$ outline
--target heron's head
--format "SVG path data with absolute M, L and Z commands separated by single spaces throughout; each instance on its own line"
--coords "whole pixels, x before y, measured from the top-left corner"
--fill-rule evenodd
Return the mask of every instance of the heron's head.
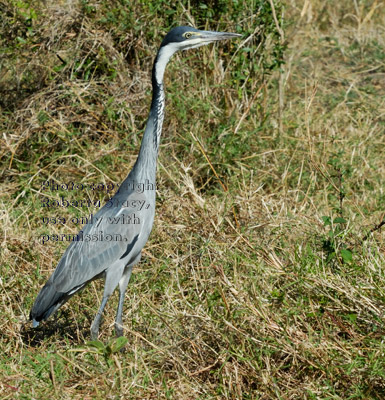
M 165 37 L 163 40 L 158 53 L 155 66 L 156 66 L 156 78 L 159 84 L 162 79 L 166 65 L 172 55 L 178 51 L 199 47 L 214 42 L 242 36 L 240 34 L 224 32 L 206 31 L 200 30 L 187 26 L 181 26 L 172 29 Z
M 161 48 L 167 48 L 171 49 L 175 52 L 181 50 L 185 50 L 198 47 L 213 42 L 232 38 L 242 36 L 234 33 L 207 31 L 198 30 L 192 27 L 186 26 L 181 26 L 172 29 L 165 37 L 162 42 Z

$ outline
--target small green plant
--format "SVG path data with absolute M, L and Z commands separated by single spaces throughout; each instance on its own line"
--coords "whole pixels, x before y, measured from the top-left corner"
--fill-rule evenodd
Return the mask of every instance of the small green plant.
M 337 151 L 339 152 L 333 153 L 329 159 L 328 164 L 331 168 L 330 177 L 333 182 L 330 187 L 331 191 L 330 197 L 337 197 L 338 205 L 335 209 L 340 216 L 343 217 L 343 202 L 346 196 L 345 182 L 346 178 L 350 177 L 351 173 L 351 168 L 350 164 L 344 163 L 343 158 L 344 152 L 341 150 Z
M 344 218 L 340 217 L 334 218 L 327 216 L 323 216 L 322 219 L 325 227 L 329 228 L 327 235 L 323 240 L 323 249 L 327 255 L 327 262 L 331 262 L 333 260 L 337 260 L 338 262 L 349 263 L 352 261 L 353 257 L 352 251 L 348 249 L 346 245 L 343 240 L 346 234 L 346 229 L 345 227 L 347 222 Z
M 88 348 L 90 353 L 98 354 L 102 356 L 109 367 L 114 363 L 113 357 L 112 356 L 117 353 L 123 350 L 124 346 L 128 343 L 128 339 L 122 336 L 121 337 L 115 338 L 111 340 L 106 344 L 100 341 L 96 340 L 94 341 L 90 341 L 86 344 Z

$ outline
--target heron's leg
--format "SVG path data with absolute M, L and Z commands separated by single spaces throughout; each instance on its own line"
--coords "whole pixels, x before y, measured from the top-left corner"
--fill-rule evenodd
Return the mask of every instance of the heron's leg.
M 112 265 L 106 272 L 105 284 L 103 296 L 99 309 L 97 313 L 91 326 L 91 340 L 97 340 L 99 331 L 99 328 L 103 311 L 109 298 L 115 289 L 119 282 L 122 276 L 123 270 L 123 266 L 117 265 Z
M 108 300 L 110 296 L 104 296 L 102 300 L 101 304 L 91 326 L 90 332 L 91 340 L 97 340 L 98 338 L 99 328 L 103 311 Z
M 132 268 L 132 266 L 129 266 L 123 274 L 123 275 L 119 283 L 119 300 L 116 317 L 115 322 L 115 328 L 117 337 L 123 336 L 123 323 L 122 319 L 123 307 L 126 289 L 131 276 Z
M 131 264 L 127 266 L 119 283 L 119 290 L 120 294 L 115 323 L 115 329 L 117 337 L 123 336 L 123 322 L 122 317 L 125 294 L 127 287 L 129 281 L 131 276 L 133 266 L 139 262 L 141 255 L 140 253 Z

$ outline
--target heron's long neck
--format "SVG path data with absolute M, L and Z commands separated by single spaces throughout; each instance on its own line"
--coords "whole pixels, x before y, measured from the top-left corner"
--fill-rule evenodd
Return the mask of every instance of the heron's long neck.
M 152 86 L 153 90 L 152 99 L 150 110 L 138 157 L 133 169 L 140 180 L 141 179 L 148 179 L 155 182 L 156 168 L 159 147 L 162 129 L 164 115 L 165 101 L 165 97 L 163 85 L 163 75 L 168 59 L 164 63 L 160 63 L 160 55 L 158 54 L 154 63 L 152 74 Z

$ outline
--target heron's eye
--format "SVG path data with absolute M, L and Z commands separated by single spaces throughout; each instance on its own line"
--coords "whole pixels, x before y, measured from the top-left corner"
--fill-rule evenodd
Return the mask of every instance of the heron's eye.
M 186 32 L 184 35 L 185 38 L 188 39 L 192 36 L 192 33 L 190 32 Z

